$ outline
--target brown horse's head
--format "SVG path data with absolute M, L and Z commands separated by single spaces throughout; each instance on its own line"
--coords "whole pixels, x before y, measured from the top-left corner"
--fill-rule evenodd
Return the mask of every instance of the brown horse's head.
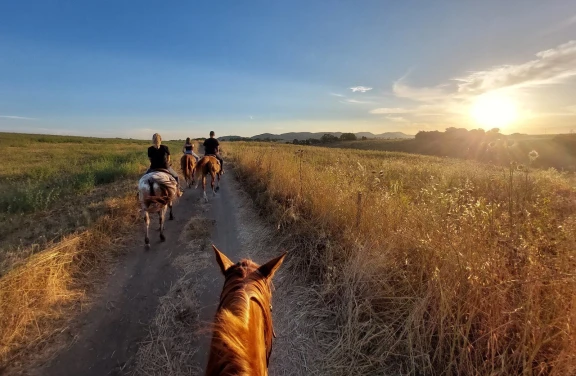
M 235 264 L 213 245 L 218 264 L 225 277 L 224 285 L 220 298 L 220 303 L 215 318 L 213 336 L 209 359 L 206 375 L 267 375 L 267 367 L 272 348 L 273 329 L 271 311 L 272 285 L 271 281 L 274 274 L 281 264 L 286 254 L 281 255 L 261 266 L 249 260 L 242 260 Z

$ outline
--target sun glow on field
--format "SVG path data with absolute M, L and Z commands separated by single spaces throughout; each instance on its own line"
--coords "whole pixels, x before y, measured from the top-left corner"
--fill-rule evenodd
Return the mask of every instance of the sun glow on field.
M 518 119 L 518 108 L 516 102 L 510 97 L 501 93 L 487 93 L 477 97 L 472 105 L 470 113 L 473 119 L 482 126 L 489 127 L 504 127 L 513 123 Z

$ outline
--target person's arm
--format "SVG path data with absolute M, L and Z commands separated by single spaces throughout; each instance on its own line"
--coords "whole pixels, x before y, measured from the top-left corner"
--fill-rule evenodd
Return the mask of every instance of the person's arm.
M 151 162 L 152 156 L 152 151 L 149 147 L 148 150 L 148 157 L 150 162 Z
M 165 146 L 166 150 L 167 157 L 166 157 L 167 159 L 167 163 L 170 163 L 171 159 L 170 152 L 168 146 Z
M 185 144 L 182 149 L 182 152 L 185 153 L 186 149 L 186 144 Z
M 216 139 L 215 138 L 216 145 L 215 149 L 216 153 L 220 153 L 220 144 L 218 140 Z

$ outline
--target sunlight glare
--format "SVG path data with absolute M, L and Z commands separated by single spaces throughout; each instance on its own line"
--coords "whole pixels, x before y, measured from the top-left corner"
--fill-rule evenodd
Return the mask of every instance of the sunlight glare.
M 509 96 L 501 93 L 487 93 L 477 97 L 471 107 L 471 116 L 479 125 L 486 127 L 504 127 L 509 125 L 518 119 L 518 110 L 517 105 L 513 99 Z

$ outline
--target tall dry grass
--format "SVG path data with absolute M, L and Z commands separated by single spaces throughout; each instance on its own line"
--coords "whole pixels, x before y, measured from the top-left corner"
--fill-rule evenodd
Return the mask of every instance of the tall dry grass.
M 293 256 L 320 293 L 320 299 L 330 306 L 337 328 L 328 341 L 325 368 L 329 374 L 384 374 L 390 372 L 415 375 L 509 375 L 566 375 L 576 373 L 576 274 L 576 195 L 573 178 L 553 170 L 533 171 L 515 165 L 505 168 L 458 160 L 393 153 L 298 147 L 287 145 L 228 143 L 224 148 L 236 162 L 239 174 L 259 205 L 285 234 L 306 245 Z
M 65 330 L 76 309 L 86 303 L 86 292 L 90 290 L 94 282 L 120 249 L 120 245 L 138 217 L 133 194 L 121 199 L 111 199 L 106 201 L 107 212 L 88 230 L 70 235 L 61 241 L 30 257 L 24 264 L 11 270 L 0 278 L 0 370 L 9 366 L 17 366 L 24 354 L 38 351 L 49 345 L 49 340 L 56 334 Z

